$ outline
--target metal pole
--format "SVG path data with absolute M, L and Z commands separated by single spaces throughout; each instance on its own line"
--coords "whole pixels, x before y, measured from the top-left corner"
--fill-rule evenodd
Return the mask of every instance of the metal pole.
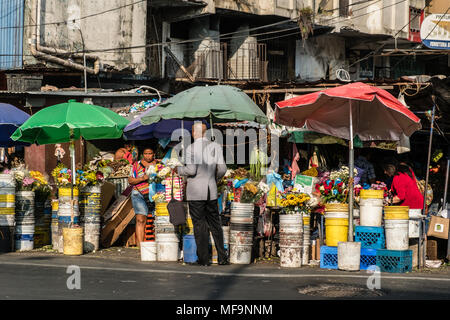
M 86 63 L 85 45 L 83 34 L 82 36 L 81 26 L 80 29 L 79 29 L 82 41 L 83 47 L 83 56 L 84 74 L 84 92 L 87 93 L 87 80 Z
M 423 197 L 424 197 L 423 208 L 423 215 L 426 215 L 427 209 L 426 199 L 428 183 L 429 179 L 429 171 L 431 154 L 432 142 L 433 134 L 434 122 L 436 105 L 435 102 L 435 97 L 433 94 L 432 98 L 433 102 L 432 116 L 430 128 L 430 133 L 428 151 L 428 156 L 426 170 L 426 176 L 424 192 Z
M 443 201 L 443 209 L 447 209 L 447 199 L 448 185 L 449 175 L 450 157 L 450 153 L 449 155 L 450 150 L 448 150 L 447 155 L 447 164 L 445 180 L 444 194 Z
M 428 156 L 426 170 L 426 176 L 424 192 L 423 197 L 424 197 L 423 208 L 423 215 L 427 216 L 427 205 L 426 200 L 427 190 L 429 178 L 429 171 L 431 155 L 432 141 L 434 124 L 436 104 L 435 103 L 435 97 L 436 96 L 432 95 L 433 105 L 431 122 L 430 127 L 430 133 L 428 151 Z M 423 228 L 419 231 L 421 232 L 419 240 L 419 246 L 418 250 L 421 251 L 422 255 L 421 259 L 417 262 L 420 270 L 420 264 L 422 261 L 422 267 L 425 267 L 425 258 L 424 249 L 426 245 L 426 242 L 424 234 L 425 228 Z M 421 238 L 424 241 L 420 241 Z
M 349 216 L 348 241 L 353 242 L 353 200 L 354 193 L 353 193 L 354 163 L 353 135 L 353 119 L 352 104 L 352 100 L 349 100 L 349 119 L 350 129 L 349 152 L 349 202 L 348 207 L 349 205 Z

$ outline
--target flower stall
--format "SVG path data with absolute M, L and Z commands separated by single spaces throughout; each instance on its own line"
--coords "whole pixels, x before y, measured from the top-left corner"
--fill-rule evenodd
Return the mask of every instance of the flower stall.
M 2 226 L 4 221 L 10 227 L 16 226 L 10 236 L 14 235 L 14 243 L 11 242 L 10 250 L 14 249 L 17 251 L 28 251 L 49 244 L 49 235 L 51 216 L 51 206 L 50 197 L 52 190 L 45 175 L 37 171 L 30 171 L 23 166 L 3 171 L 2 176 L 11 176 L 11 186 L 15 186 L 14 195 L 10 193 L 10 199 L 14 198 L 14 206 L 12 211 L 2 216 Z

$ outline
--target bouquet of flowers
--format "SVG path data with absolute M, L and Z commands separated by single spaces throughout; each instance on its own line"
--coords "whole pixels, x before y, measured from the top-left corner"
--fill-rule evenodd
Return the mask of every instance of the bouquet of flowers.
M 52 174 L 53 179 L 55 183 L 58 188 L 65 187 L 69 187 L 72 180 L 72 171 L 64 166 L 62 163 L 60 163 L 53 169 Z
M 293 214 L 299 212 L 309 213 L 310 209 L 308 205 L 307 204 L 310 199 L 311 199 L 309 195 L 304 193 L 295 193 L 287 192 L 282 194 L 282 198 L 280 204 L 285 208 L 284 213 L 289 214 Z
M 339 179 L 340 180 L 344 182 L 346 184 L 348 184 L 349 178 L 349 168 L 345 166 L 341 166 L 343 167 L 339 170 L 335 171 L 331 171 L 330 175 L 330 179 L 335 181 Z M 354 176 L 356 177 L 358 173 L 358 171 L 355 167 L 354 169 Z
M 329 179 L 324 182 L 316 184 L 315 188 L 316 192 L 320 194 L 321 202 L 326 203 L 345 203 L 347 196 L 347 185 L 342 181 L 338 178 L 337 180 Z
M 103 172 L 99 170 L 91 169 L 89 167 L 85 167 L 84 170 L 77 170 L 77 183 L 81 189 L 82 188 L 88 186 L 95 186 L 103 183 L 105 179 Z
M 170 176 L 171 171 L 171 167 L 167 167 L 160 163 L 159 163 L 155 165 L 150 165 L 146 172 L 146 173 L 149 177 L 149 183 L 161 183 L 169 176 Z
M 156 193 L 156 194 L 152 196 L 152 199 L 157 205 L 158 203 L 162 203 L 166 202 L 166 198 L 165 193 Z
M 254 203 L 258 201 L 264 194 L 263 190 L 259 188 L 257 183 L 255 182 L 250 181 L 246 183 L 245 183 L 242 194 L 240 198 L 240 202 L 243 203 Z
M 35 193 L 35 197 L 37 201 L 44 201 L 48 199 L 50 197 L 52 189 L 49 184 L 48 182 L 48 178 L 38 171 L 30 171 L 29 173 L 32 179 L 34 179 L 34 185 L 33 190 Z

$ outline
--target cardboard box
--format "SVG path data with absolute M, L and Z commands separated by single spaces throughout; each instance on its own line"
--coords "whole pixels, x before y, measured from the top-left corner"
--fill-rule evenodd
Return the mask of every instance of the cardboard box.
M 114 244 L 122 233 L 126 227 L 135 216 L 134 210 L 132 204 L 131 197 L 127 197 L 116 213 L 104 227 L 101 231 L 101 242 L 103 247 L 107 248 Z
M 435 216 L 431 216 L 427 233 L 427 236 L 431 236 L 442 239 L 448 239 L 449 225 L 449 219 L 446 219 L 441 217 Z
M 101 190 L 101 204 L 102 206 L 101 211 L 101 215 L 105 215 L 104 214 L 108 208 L 115 193 L 115 185 L 109 182 L 106 182 L 102 185 Z

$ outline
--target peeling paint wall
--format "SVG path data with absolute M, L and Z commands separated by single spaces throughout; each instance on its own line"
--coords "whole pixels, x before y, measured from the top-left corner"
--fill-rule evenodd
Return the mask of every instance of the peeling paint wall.
M 259 15 L 275 15 L 289 18 L 293 18 L 298 16 L 298 10 L 312 5 L 312 0 L 263 0 L 265 1 L 257 0 L 216 0 L 215 3 L 216 8 L 225 9 Z
M 407 38 L 408 34 L 407 24 L 409 19 L 409 6 L 420 9 L 425 6 L 425 0 L 409 0 L 401 2 L 397 0 L 370 0 L 363 3 L 352 5 L 349 8 L 350 13 L 348 17 L 343 16 L 339 16 L 339 10 L 334 10 L 332 14 L 321 14 L 316 16 L 316 23 L 335 27 L 336 33 L 343 27 L 348 27 L 364 33 L 373 34 L 383 34 Z M 333 9 L 339 9 L 339 0 L 333 0 Z
M 40 0 L 41 11 L 40 44 L 44 46 L 71 51 L 83 51 L 83 46 L 80 29 L 84 38 L 86 50 L 96 50 L 93 54 L 98 55 L 103 66 L 112 66 L 115 70 L 131 69 L 135 74 L 140 74 L 146 70 L 145 48 L 138 48 L 130 50 L 102 52 L 98 50 L 146 45 L 146 23 L 147 3 L 143 2 L 101 14 L 90 17 L 85 17 L 136 2 L 135 0 L 47 0 Z M 25 29 L 24 40 L 24 54 L 30 55 L 30 43 L 36 30 L 32 27 Z M 35 25 L 36 12 L 31 12 L 32 4 L 26 6 L 25 13 L 25 25 Z M 24 60 L 24 65 L 30 66 L 44 62 L 28 55 Z M 58 25 L 49 23 L 61 21 L 70 21 L 66 24 L 62 23 Z M 37 0 L 29 0 L 38 4 Z
M 343 38 L 333 36 L 325 35 L 307 39 L 305 42 L 301 41 L 296 41 L 296 50 L 295 71 L 296 77 L 302 80 L 311 81 L 319 80 L 323 77 L 325 80 L 328 71 L 331 79 L 336 79 L 335 71 L 345 65 L 345 42 Z

